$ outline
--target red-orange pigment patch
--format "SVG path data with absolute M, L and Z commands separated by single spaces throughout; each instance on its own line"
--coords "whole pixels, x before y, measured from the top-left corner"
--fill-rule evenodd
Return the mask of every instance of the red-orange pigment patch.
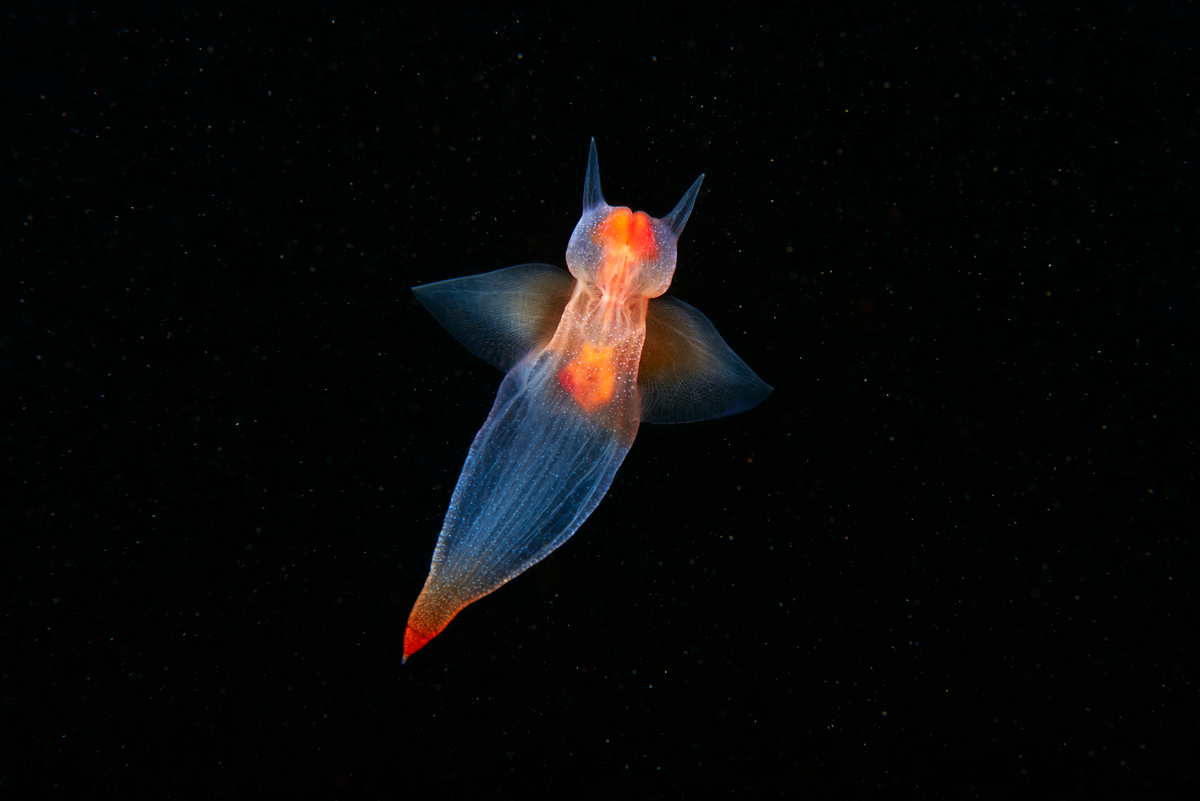
M 612 348 L 597 348 L 585 342 L 579 356 L 560 370 L 558 378 L 560 384 L 580 405 L 584 410 L 590 413 L 610 400 L 613 394 L 615 382 L 614 367 L 612 361 Z
M 616 208 L 596 228 L 596 240 L 608 248 L 613 249 L 627 247 L 636 258 L 650 260 L 656 259 L 658 252 L 656 238 L 652 220 L 645 212 L 633 212 L 625 208 Z
M 657 258 L 657 246 L 654 228 L 651 219 L 646 213 L 640 211 L 633 214 L 629 231 L 629 242 L 632 249 L 644 259 L 651 260 Z
M 424 634 L 418 631 L 410 625 L 406 627 L 403 650 L 402 665 L 410 657 L 424 646 L 440 632 L 429 635 Z

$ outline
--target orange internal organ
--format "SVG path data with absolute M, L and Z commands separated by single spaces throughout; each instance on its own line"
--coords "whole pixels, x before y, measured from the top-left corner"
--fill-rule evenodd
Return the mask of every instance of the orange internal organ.
M 586 341 L 579 355 L 559 371 L 558 378 L 560 384 L 580 405 L 587 412 L 592 412 L 609 401 L 613 396 L 615 381 L 615 375 L 613 361 L 613 348 L 599 348 Z
M 615 208 L 597 227 L 595 237 L 597 242 L 605 246 L 610 254 L 616 255 L 619 250 L 627 248 L 633 258 L 651 260 L 657 258 L 658 251 L 655 233 L 651 218 L 644 211 L 632 212 L 627 208 Z

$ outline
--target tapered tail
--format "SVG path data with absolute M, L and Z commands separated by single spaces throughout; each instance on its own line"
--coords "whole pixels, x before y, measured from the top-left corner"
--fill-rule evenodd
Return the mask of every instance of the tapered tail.
M 447 603 L 444 598 L 438 598 L 441 594 L 431 590 L 430 584 L 437 580 L 431 575 L 413 607 L 408 620 L 405 633 L 402 663 L 442 632 L 458 613 L 469 604 L 465 603 L 459 604 Z

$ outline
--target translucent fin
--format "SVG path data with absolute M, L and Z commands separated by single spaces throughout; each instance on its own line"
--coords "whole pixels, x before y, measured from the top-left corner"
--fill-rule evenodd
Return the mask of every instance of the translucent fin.
M 414 287 L 413 294 L 443 326 L 473 353 L 506 372 L 529 352 L 548 343 L 556 330 L 564 309 L 573 292 L 575 280 L 570 274 L 552 265 L 539 263 L 527 263 L 481 274 L 446 280 Z
M 645 341 L 639 366 L 638 383 L 643 399 L 642 421 L 654 423 L 679 423 L 714 419 L 750 409 L 766 398 L 773 389 L 756 375 L 746 363 L 732 351 L 704 314 L 688 304 L 673 298 L 662 297 L 649 300 Z

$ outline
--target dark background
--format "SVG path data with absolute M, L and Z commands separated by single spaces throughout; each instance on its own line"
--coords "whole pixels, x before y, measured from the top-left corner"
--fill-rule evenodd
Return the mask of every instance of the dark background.
M 1198 727 L 1195 598 L 1198 11 L 1192 3 L 849 4 L 771 9 L 579 4 L 568 12 L 423 3 L 334 12 L 271 4 L 20 5 L 4 15 L 0 53 L 5 127 L 0 372 L 4 402 L 0 667 L 0 794 L 383 798 L 412 794 L 597 798 L 851 796 L 1010 798 L 1170 797 L 1193 779 Z M 644 428 L 607 498 L 567 546 L 461 616 L 402 669 L 400 641 L 463 459 L 502 377 L 451 339 L 411 297 L 409 286 L 533 260 L 560 264 L 580 206 L 588 139 L 596 136 L 607 199 L 664 215 L 701 171 L 708 177 L 682 240 L 673 294 L 697 305 L 776 392 L 757 409 L 723 421 Z

